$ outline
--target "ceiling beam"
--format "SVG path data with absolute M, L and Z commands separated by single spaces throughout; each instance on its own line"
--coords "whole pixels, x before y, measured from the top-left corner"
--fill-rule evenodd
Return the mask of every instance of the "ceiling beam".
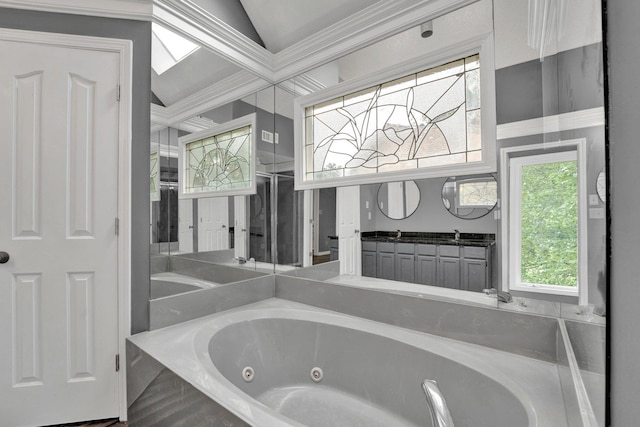
M 281 51 L 275 56 L 274 67 L 274 80 L 279 82 L 290 78 L 377 42 L 429 20 L 436 18 L 473 3 L 479 0 L 395 0 L 391 2 L 380 1 L 358 13 L 348 17 Z
M 156 123 L 178 128 L 187 120 L 208 111 L 250 95 L 271 86 L 272 84 L 246 71 L 241 71 L 175 103 L 167 107 L 162 107 L 152 104 L 152 123 Z

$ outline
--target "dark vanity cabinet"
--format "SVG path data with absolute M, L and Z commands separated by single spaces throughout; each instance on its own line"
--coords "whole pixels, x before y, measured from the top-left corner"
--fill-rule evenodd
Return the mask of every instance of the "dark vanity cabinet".
M 491 268 L 491 252 L 493 247 L 491 243 L 475 246 L 461 244 L 457 245 L 370 241 L 362 241 L 362 276 L 413 283 L 480 292 L 487 287 L 490 282 Z
M 461 286 L 460 275 L 460 246 L 438 245 L 438 286 L 455 289 L 463 289 Z
M 396 247 L 396 257 L 395 255 L 396 269 L 395 280 L 412 283 L 415 283 L 415 245 L 410 243 L 399 243 L 395 245 Z
M 396 264 L 395 243 L 382 242 L 378 243 L 377 254 L 376 277 L 389 280 L 396 280 L 396 270 L 395 268 Z
M 377 242 L 363 241 L 362 244 L 362 276 L 371 277 L 377 277 Z
M 416 255 L 415 257 L 416 261 L 415 283 L 427 285 L 437 285 L 438 276 L 437 275 L 437 245 L 427 244 L 416 244 Z
M 489 266 L 490 252 L 486 248 L 478 247 L 464 247 L 464 257 L 462 260 L 462 289 L 479 292 L 488 287 L 488 284 L 490 279 L 489 275 L 490 271 Z

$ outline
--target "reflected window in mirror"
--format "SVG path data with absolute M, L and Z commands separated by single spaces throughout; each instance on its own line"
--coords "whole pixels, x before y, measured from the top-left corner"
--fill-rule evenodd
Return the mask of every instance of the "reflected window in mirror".
M 256 184 L 255 179 L 255 148 L 256 144 L 255 131 L 255 113 L 209 129 L 179 138 L 180 147 L 179 152 L 180 194 L 181 198 L 250 194 L 255 193 Z
M 510 256 L 508 264 L 510 290 L 543 293 L 578 297 L 581 305 L 587 305 L 588 279 L 587 226 L 586 163 L 584 151 L 584 141 L 557 143 L 570 151 L 546 152 L 508 158 L 509 173 L 507 213 L 509 225 L 508 248 Z
M 478 219 L 488 214 L 495 206 L 497 202 L 497 183 L 494 177 L 489 174 L 478 175 L 450 177 L 443 183 L 442 194 L 442 201 L 445 209 L 455 216 L 462 219 Z
M 417 209 L 420 201 L 420 191 L 417 185 L 414 181 L 402 181 L 398 182 L 383 183 L 378 190 L 377 197 L 377 201 L 378 207 L 383 214 L 389 218 L 399 220 L 407 218 L 413 214 Z

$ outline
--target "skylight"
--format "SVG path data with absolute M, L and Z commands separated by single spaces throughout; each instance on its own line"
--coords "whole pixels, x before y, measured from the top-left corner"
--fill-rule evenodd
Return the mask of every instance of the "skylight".
M 155 23 L 152 23 L 152 67 L 157 74 L 160 75 L 187 57 L 194 52 L 199 49 L 198 45 L 171 31 Z

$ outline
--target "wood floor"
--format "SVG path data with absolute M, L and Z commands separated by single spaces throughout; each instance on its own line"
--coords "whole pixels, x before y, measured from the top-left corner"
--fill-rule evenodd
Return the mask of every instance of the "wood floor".
M 324 255 L 314 255 L 313 258 L 313 265 L 314 265 L 331 261 L 330 260 L 330 255 L 328 254 Z
M 76 423 L 55 425 L 49 426 L 47 427 L 124 427 L 127 425 L 125 422 L 121 422 L 117 419 L 110 419 L 106 420 L 102 420 L 90 421 Z

